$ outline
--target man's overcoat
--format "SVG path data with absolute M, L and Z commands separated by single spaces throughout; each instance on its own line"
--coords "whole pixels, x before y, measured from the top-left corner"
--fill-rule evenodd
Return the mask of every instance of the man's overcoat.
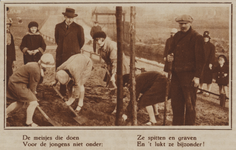
M 81 48 L 83 47 L 84 43 L 84 29 L 79 25 L 74 22 L 70 24 L 70 25 L 67 30 L 67 26 L 65 22 L 64 20 L 64 22 L 57 24 L 55 28 L 55 40 L 58 46 L 56 50 L 56 67 L 60 66 L 62 63 L 66 61 L 69 57 L 73 55 L 81 52 Z
M 171 47 L 169 54 L 174 53 L 173 69 L 176 73 L 180 72 L 184 72 L 189 73 L 187 72 L 192 72 L 194 76 L 199 78 L 202 73 L 203 66 L 204 60 L 203 41 L 203 39 L 201 35 L 191 28 L 186 32 L 185 33 L 180 31 L 175 34 Z

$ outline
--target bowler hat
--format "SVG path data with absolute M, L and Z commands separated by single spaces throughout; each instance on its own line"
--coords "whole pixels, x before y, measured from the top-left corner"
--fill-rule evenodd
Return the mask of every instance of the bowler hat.
M 34 21 L 33 21 L 29 23 L 28 26 L 29 30 L 31 27 L 37 27 L 38 29 L 38 23 Z
M 192 23 L 193 22 L 193 18 L 189 15 L 183 15 L 178 17 L 174 20 L 177 22 L 180 23 Z
M 79 14 L 75 14 L 75 10 L 71 8 L 66 8 L 66 12 L 61 13 L 63 14 L 63 15 L 68 17 L 69 18 L 77 17 L 78 15 Z
M 106 36 L 105 32 L 101 31 L 98 31 L 100 32 L 96 32 L 93 36 L 93 39 L 100 38 L 104 38 L 105 40 Z
M 210 35 L 209 31 L 204 31 L 203 36 L 204 37 L 208 37 L 210 39 L 211 38 Z

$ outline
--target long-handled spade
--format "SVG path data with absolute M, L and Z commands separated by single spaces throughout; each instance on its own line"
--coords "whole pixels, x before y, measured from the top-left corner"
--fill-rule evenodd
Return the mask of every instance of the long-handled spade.
M 56 122 L 49 118 L 45 112 L 38 106 L 37 107 L 38 109 L 42 114 L 48 121 L 50 123 L 54 126 L 62 126 L 62 125 Z
M 68 106 L 71 111 L 72 113 L 73 111 L 73 113 L 76 117 L 73 118 L 75 121 L 82 125 L 83 124 L 86 122 L 87 122 L 88 119 L 84 116 L 79 116 L 71 106 L 70 105 Z M 66 102 L 65 98 L 61 95 L 61 93 L 57 90 L 55 86 L 53 86 L 53 88 L 56 92 L 61 98 L 64 102 Z
M 167 114 L 166 116 L 167 110 L 167 106 L 166 105 L 168 98 L 169 94 L 169 90 L 172 74 L 171 70 L 172 72 L 172 61 L 170 62 L 168 62 L 168 78 L 166 88 L 166 92 L 164 104 L 164 114 L 163 121 L 163 125 L 166 125 L 166 120 Z M 173 53 L 171 55 L 173 58 Z

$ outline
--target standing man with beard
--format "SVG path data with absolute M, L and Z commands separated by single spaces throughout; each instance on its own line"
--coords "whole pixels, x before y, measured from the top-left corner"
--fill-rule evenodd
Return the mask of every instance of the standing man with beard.
M 203 41 L 203 37 L 194 30 L 193 30 L 191 26 L 193 21 L 192 17 L 188 15 L 183 15 L 176 18 L 175 21 L 179 23 L 180 31 L 175 34 L 170 50 L 169 54 L 166 59 L 170 62 L 174 61 L 173 62 L 172 72 L 171 89 L 171 102 L 173 113 L 173 120 L 172 125 L 194 125 L 196 116 L 195 108 L 196 100 L 196 94 L 197 88 L 199 84 L 199 80 L 202 70 L 204 60 Z
M 56 68 L 60 66 L 63 63 L 71 56 L 75 54 L 81 53 L 81 48 L 83 47 L 84 43 L 84 31 L 83 27 L 79 25 L 74 22 L 74 17 L 76 17 L 79 15 L 75 14 L 75 10 L 71 8 L 66 8 L 66 12 L 61 14 L 65 15 L 64 16 L 65 20 L 61 23 L 57 24 L 55 30 L 55 40 L 58 46 L 56 50 Z M 64 85 L 60 85 L 60 91 L 62 95 L 65 95 L 66 93 L 66 86 Z

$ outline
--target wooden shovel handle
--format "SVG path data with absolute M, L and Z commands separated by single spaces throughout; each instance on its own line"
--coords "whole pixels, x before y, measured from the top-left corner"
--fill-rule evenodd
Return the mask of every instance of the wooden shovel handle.
M 65 99 L 61 94 L 56 88 L 54 85 L 53 88 L 56 92 L 61 98 L 65 103 L 66 100 Z
M 47 120 L 49 120 L 50 119 L 44 111 L 38 106 L 37 107 L 38 109 Z

